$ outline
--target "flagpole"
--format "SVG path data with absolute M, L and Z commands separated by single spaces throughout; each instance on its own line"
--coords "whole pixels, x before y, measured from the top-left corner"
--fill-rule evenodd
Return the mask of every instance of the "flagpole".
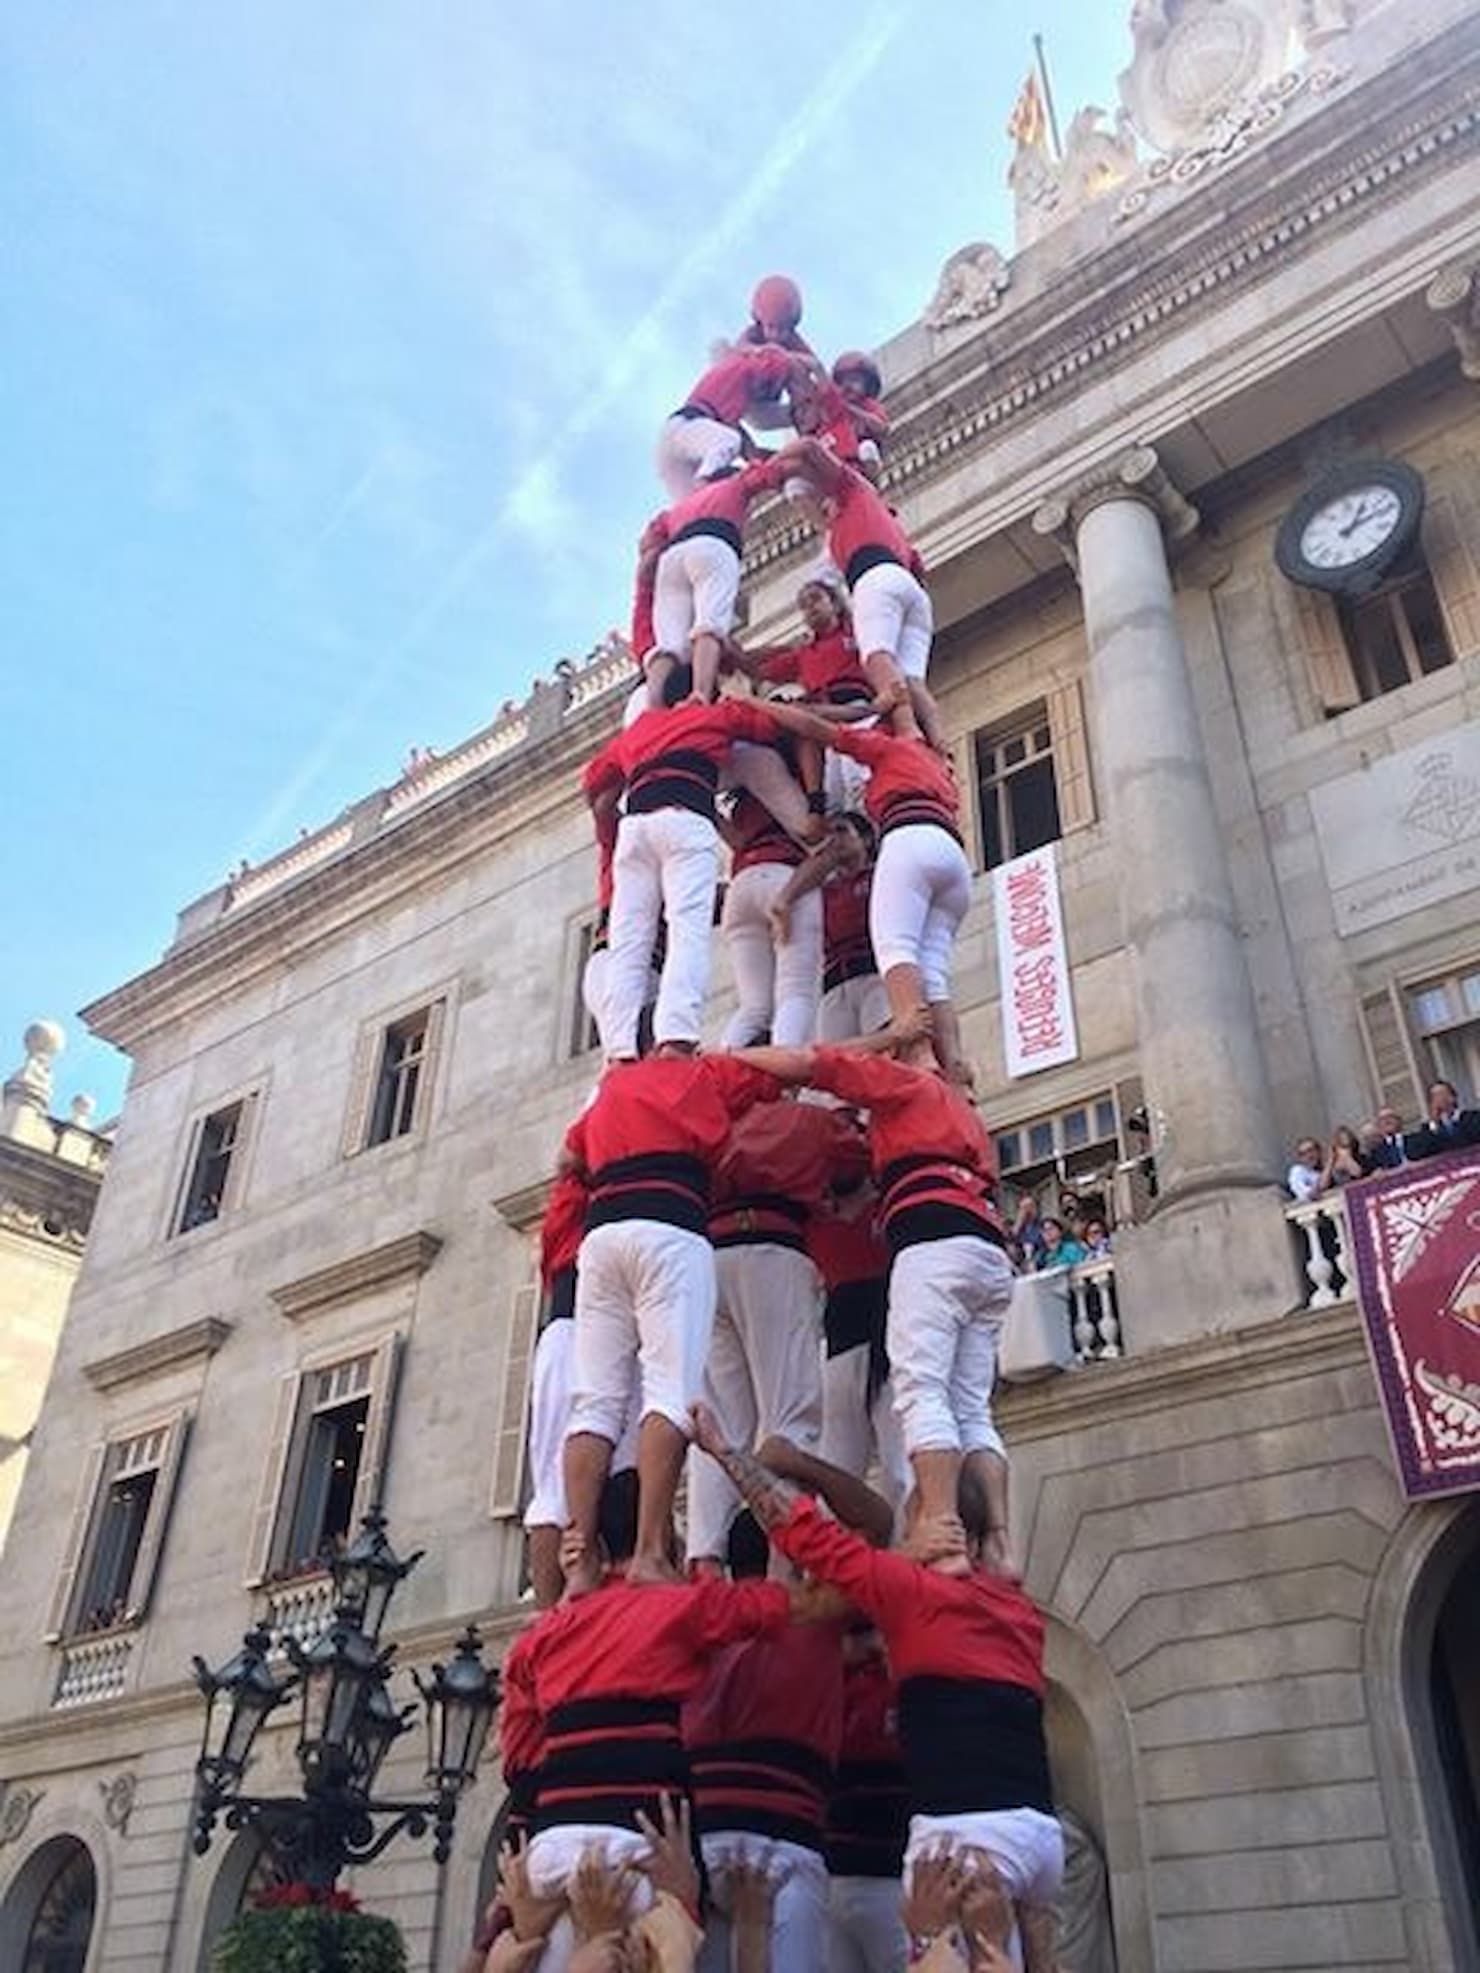
M 1042 35 L 1034 32 L 1032 40 L 1048 118 L 1049 128 L 1056 160 L 1062 161 L 1063 151 L 1053 94 L 1047 66 Z

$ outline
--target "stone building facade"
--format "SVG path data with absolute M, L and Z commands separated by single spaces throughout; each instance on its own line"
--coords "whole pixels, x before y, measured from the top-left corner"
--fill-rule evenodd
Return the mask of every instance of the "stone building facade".
M 1343 1271 L 1339 1204 L 1309 1233 L 1278 1187 L 1290 1140 L 1392 1103 L 1412 1119 L 1434 1073 L 1480 1094 L 1480 178 L 1480 26 L 1461 0 L 1155 0 L 1137 7 L 1120 124 L 1076 118 L 1067 159 L 1018 160 L 1024 247 L 953 254 L 925 317 L 881 352 L 895 428 L 887 479 L 928 562 L 940 631 L 933 676 L 970 804 L 970 852 L 983 875 L 957 954 L 967 1041 L 1013 1183 L 1094 1187 L 1119 1211 L 1113 1256 L 1070 1282 L 1070 1368 L 1006 1394 L 1017 1541 L 1050 1619 L 1051 1724 L 1058 1791 L 1101 1859 L 1108 1929 L 1121 1973 L 1351 1968 L 1451 1973 L 1480 1964 L 1474 1861 L 1480 1774 L 1480 1506 L 1403 1501 Z M 597 652 L 473 737 L 187 909 L 161 963 L 88 1009 L 89 1022 L 133 1057 L 130 1093 L 5 1560 L 0 1625 L 0 1965 L 16 1963 L 62 1872 L 95 1921 L 76 1965 L 90 1973 L 196 1973 L 251 1875 L 245 1838 L 190 1862 L 186 1825 L 199 1722 L 188 1657 L 222 1657 L 253 1615 L 304 1636 L 325 1614 L 314 1543 L 381 1493 L 400 1543 L 431 1551 L 402 1596 L 403 1656 L 424 1661 L 471 1615 L 500 1637 L 519 1623 L 521 1442 L 532 1325 L 531 1236 L 558 1137 L 596 1072 L 577 995 L 595 878 L 576 770 L 615 722 L 624 660 Z M 1055 841 L 1079 1042 L 1074 1059 L 1026 1078 L 1006 1074 L 988 862 Z M 1353 460 L 1407 466 L 1423 481 L 1423 522 L 1379 591 L 1344 603 L 1277 567 L 1275 542 L 1295 503 Z M 448 1870 L 405 1841 L 360 1886 L 405 1927 L 417 1967 L 451 1967 L 471 1924 L 499 1789 L 491 1778 L 466 1803 Z M 778 510 L 750 552 L 751 631 L 786 631 L 810 547 Z M 291 1731 L 265 1735 L 263 1787 L 291 1773 Z

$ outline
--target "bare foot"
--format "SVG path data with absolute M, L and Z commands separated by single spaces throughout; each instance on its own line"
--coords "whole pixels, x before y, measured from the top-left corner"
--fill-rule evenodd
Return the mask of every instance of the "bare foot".
M 1005 1528 L 988 1530 L 982 1544 L 982 1563 L 987 1572 L 1014 1583 L 1021 1583 L 1021 1570 L 1011 1544 L 1008 1532 Z
M 671 1585 L 681 1585 L 684 1579 L 680 1572 L 664 1555 L 634 1555 L 626 1571 L 626 1581 L 632 1586 Z

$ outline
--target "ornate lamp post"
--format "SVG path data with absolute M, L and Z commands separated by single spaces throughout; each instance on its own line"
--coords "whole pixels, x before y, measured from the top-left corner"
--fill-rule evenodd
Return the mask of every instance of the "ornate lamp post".
M 497 1678 L 482 1662 L 478 1633 L 469 1625 L 449 1666 L 434 1665 L 430 1682 L 416 1681 L 427 1712 L 430 1800 L 375 1800 L 375 1782 L 391 1744 L 410 1728 L 414 1705 L 398 1709 L 388 1687 L 396 1647 L 378 1647 L 379 1634 L 395 1589 L 420 1559 L 420 1552 L 403 1561 L 393 1553 L 378 1506 L 365 1517 L 360 1534 L 334 1566 L 338 1608 L 332 1624 L 308 1650 L 287 1642 L 293 1670 L 279 1679 L 269 1665 L 270 1635 L 258 1625 L 219 1673 L 195 1657 L 196 1680 L 208 1703 L 198 1766 L 194 1852 L 205 1855 L 219 1816 L 229 1829 L 256 1828 L 286 1874 L 318 1891 L 329 1891 L 346 1865 L 371 1861 L 402 1831 L 419 1838 L 434 1824 L 436 1861 L 447 1861 L 459 1799 L 473 1780 L 498 1700 Z M 257 1734 L 268 1715 L 296 1693 L 300 1704 L 299 1762 L 303 1790 L 298 1796 L 256 1797 L 239 1791 Z

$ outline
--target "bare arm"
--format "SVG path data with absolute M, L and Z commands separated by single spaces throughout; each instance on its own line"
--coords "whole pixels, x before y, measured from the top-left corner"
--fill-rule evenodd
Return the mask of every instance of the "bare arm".
M 780 1435 L 772 1435 L 761 1446 L 758 1459 L 779 1478 L 799 1486 L 821 1498 L 840 1522 L 864 1534 L 877 1547 L 887 1547 L 893 1535 L 894 1514 L 887 1501 L 866 1483 L 840 1467 L 808 1453 Z
M 846 482 L 846 469 L 816 438 L 802 437 L 786 447 L 778 456 L 784 463 L 784 473 L 796 472 L 809 480 L 825 494 L 837 494 Z
M 699 1446 L 717 1461 L 750 1507 L 761 1527 L 768 1532 L 788 1519 L 794 1505 L 802 1496 L 798 1488 L 783 1479 L 749 1453 L 726 1442 L 716 1417 L 709 1407 L 701 1403 L 693 1408 L 695 1439 Z M 794 1051 L 756 1050 L 747 1053 L 789 1053 Z
M 837 722 L 822 718 L 817 710 L 803 707 L 779 700 L 767 700 L 766 712 L 781 729 L 825 747 L 833 746 L 836 738 Z

